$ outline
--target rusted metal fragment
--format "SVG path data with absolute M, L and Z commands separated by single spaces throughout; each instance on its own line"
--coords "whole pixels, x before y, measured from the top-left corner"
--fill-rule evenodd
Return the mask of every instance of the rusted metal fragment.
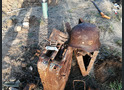
M 80 17 L 78 24 L 83 23 L 85 21 L 81 18 Z
M 66 40 L 67 42 L 68 38 L 68 34 L 66 34 L 56 29 L 53 29 L 53 30 L 49 38 L 50 43 L 53 43 L 51 42 L 58 44 L 56 43 L 64 44 Z
M 94 86 L 94 88 L 86 84 L 87 83 L 83 80 L 73 80 L 73 89 L 76 90 L 99 90 L 99 88 L 95 88 Z M 75 82 L 83 82 L 83 85 L 82 83 L 83 88 L 81 89 L 82 88 L 79 89 L 75 88 Z
M 48 50 L 44 49 L 43 53 L 40 55 L 39 60 L 37 64 L 38 71 L 41 79 L 41 81 L 43 85 L 44 90 L 64 90 L 66 83 L 67 82 L 71 67 L 72 55 L 73 50 L 72 48 L 67 46 L 65 43 L 67 41 L 68 37 L 67 35 L 59 31 L 60 30 L 53 29 L 53 31 L 50 36 L 49 39 L 50 42 L 57 42 L 54 45 L 57 47 L 58 51 L 52 50 Z
M 66 82 L 68 79 L 69 73 L 70 73 L 72 58 L 72 53 L 73 51 L 71 47 L 67 47 L 66 52 L 63 58 L 59 60 L 55 60 L 55 59 L 52 61 L 51 62 L 49 57 L 42 57 L 41 55 L 37 65 L 39 74 L 44 88 L 44 90 L 64 90 L 66 83 Z
M 84 56 L 87 54 L 86 51 L 84 55 L 78 55 L 78 51 L 74 50 L 75 55 L 80 69 L 83 76 L 85 76 L 89 75 L 90 72 L 92 68 L 96 58 L 99 52 L 100 51 L 94 51 L 88 66 L 87 65 L 87 70 L 86 70 L 83 57 Z M 82 51 L 82 53 L 83 53 L 83 52 Z
M 68 39 L 68 34 L 66 34 L 58 30 L 54 29 L 53 30 L 49 38 L 49 42 L 51 42 L 47 45 L 49 46 L 53 46 L 57 48 L 59 50 L 63 43 L 64 44 Z M 59 51 L 54 51 L 54 53 L 53 51 L 50 59 L 53 60 L 58 52 Z M 45 49 L 43 53 L 46 53 L 48 51 L 46 50 Z

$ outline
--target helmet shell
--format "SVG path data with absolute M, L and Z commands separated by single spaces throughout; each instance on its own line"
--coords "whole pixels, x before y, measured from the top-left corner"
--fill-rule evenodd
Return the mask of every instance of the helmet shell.
M 72 47 L 80 49 L 88 52 L 92 52 L 99 49 L 100 45 L 101 45 L 99 39 L 99 30 L 96 26 L 96 25 L 90 23 L 86 23 L 85 22 L 81 23 L 73 27 L 70 33 L 69 44 L 69 46 L 73 46 Z

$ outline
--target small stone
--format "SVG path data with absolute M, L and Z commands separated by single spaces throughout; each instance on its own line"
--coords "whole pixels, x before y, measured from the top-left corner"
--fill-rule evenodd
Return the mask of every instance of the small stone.
M 22 4 L 23 3 L 18 3 L 18 8 L 21 8 Z
M 4 60 L 9 61 L 10 59 L 10 57 L 9 56 L 5 56 L 4 59 Z
M 107 49 L 110 49 L 110 47 L 107 47 Z
M 21 26 L 16 26 L 15 28 L 15 32 L 20 32 L 22 28 Z
M 29 21 L 30 17 L 31 16 L 27 16 L 28 21 Z
M 29 28 L 29 22 L 23 22 L 23 28 Z
M 24 58 L 20 58 L 21 61 L 25 61 L 25 59 Z
M 30 65 L 29 70 L 31 70 L 32 72 L 33 68 L 32 65 L 31 67 Z

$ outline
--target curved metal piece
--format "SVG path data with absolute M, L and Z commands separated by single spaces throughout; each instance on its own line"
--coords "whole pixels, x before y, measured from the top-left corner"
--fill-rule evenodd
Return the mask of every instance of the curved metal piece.
M 89 63 L 88 67 L 87 65 L 87 70 L 86 70 L 83 57 L 84 56 L 86 55 L 78 55 L 77 51 L 75 50 L 74 49 L 74 53 L 76 57 L 79 67 L 83 76 L 85 76 L 89 75 L 90 72 L 92 68 L 97 56 L 99 52 L 100 51 L 94 51 Z M 82 53 L 83 53 L 83 52 L 82 51 Z
M 72 28 L 71 33 L 70 31 L 70 35 L 69 46 L 83 50 L 87 52 L 92 52 L 99 49 L 100 45 L 101 45 L 99 39 L 99 30 L 94 24 L 88 23 L 84 23 L 84 22 L 80 24 L 79 24 Z

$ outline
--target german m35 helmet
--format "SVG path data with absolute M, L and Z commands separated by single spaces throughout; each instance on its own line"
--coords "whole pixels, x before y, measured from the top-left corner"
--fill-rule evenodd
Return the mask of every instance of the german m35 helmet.
M 90 23 L 86 23 L 84 22 L 79 24 L 75 26 L 74 26 L 70 32 L 69 46 L 73 46 L 72 47 L 80 49 L 88 52 L 92 52 L 99 49 L 100 45 L 101 45 L 99 39 L 99 30 L 96 26 L 96 25 Z

